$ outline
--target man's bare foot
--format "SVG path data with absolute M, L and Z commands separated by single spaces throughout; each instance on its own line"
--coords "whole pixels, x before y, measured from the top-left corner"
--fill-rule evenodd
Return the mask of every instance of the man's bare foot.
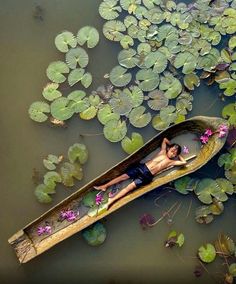
M 106 191 L 107 188 L 103 186 L 93 186 L 94 189 L 99 190 Z

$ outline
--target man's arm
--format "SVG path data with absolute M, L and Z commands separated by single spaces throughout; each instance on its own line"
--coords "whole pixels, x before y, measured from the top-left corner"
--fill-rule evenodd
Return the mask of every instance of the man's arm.
M 174 161 L 173 160 L 172 165 L 176 166 L 179 165 L 186 165 L 187 163 L 187 161 L 180 155 L 178 156 L 180 160 L 178 161 Z
M 170 145 L 171 144 L 169 140 L 166 138 L 164 138 L 162 142 L 161 148 L 162 152 L 163 150 L 167 151 L 166 150 L 167 145 Z

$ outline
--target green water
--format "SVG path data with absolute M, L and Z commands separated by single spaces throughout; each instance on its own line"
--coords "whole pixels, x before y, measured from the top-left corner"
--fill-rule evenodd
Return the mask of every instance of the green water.
M 25 265 L 19 265 L 13 250 L 6 241 L 11 235 L 73 192 L 59 187 L 52 204 L 43 206 L 37 202 L 33 194 L 34 186 L 32 179 L 33 167 L 44 174 L 42 160 L 48 153 L 65 154 L 69 146 L 76 142 L 85 143 L 89 149 L 90 159 L 84 167 L 85 177 L 77 186 L 81 186 L 118 162 L 126 156 L 119 145 L 115 145 L 104 139 L 103 135 L 80 137 L 82 133 L 102 133 L 102 126 L 94 120 L 86 122 L 74 117 L 69 121 L 67 129 L 53 128 L 45 124 L 40 125 L 30 120 L 27 113 L 29 105 L 34 101 L 41 99 L 41 92 L 47 81 L 45 70 L 51 61 L 62 59 L 63 55 L 56 51 L 54 44 L 55 35 L 66 29 L 75 33 L 84 25 L 94 25 L 101 32 L 103 21 L 97 13 L 100 0 L 70 0 L 32 1 L 0 0 L 1 41 L 0 50 L 1 73 L 0 80 L 1 91 L 0 118 L 1 136 L 0 148 L 1 168 L 1 184 L 0 233 L 1 245 L 0 284 L 17 283 L 157 283 L 219 283 L 222 278 L 222 259 L 207 266 L 209 273 L 205 272 L 201 278 L 195 278 L 193 271 L 198 262 L 195 257 L 198 247 L 208 241 L 215 241 L 219 232 L 224 232 L 236 240 L 235 217 L 236 205 L 233 196 L 225 205 L 225 212 L 208 226 L 197 224 L 194 219 L 195 208 L 200 205 L 194 196 L 183 196 L 172 192 L 158 200 L 159 207 L 154 204 L 154 199 L 161 194 L 157 190 L 130 203 L 104 220 L 108 232 L 106 241 L 102 246 L 95 248 L 87 246 L 80 233 L 59 244 Z M 107 81 L 102 77 L 117 63 L 116 58 L 119 45 L 106 41 L 102 35 L 99 45 L 89 52 L 90 58 L 88 69 L 95 76 L 90 91 Z M 219 93 L 218 88 L 203 85 L 194 92 L 193 110 L 189 116 L 202 115 L 219 116 L 221 108 L 226 102 L 217 101 L 211 106 Z M 174 217 L 174 223 L 171 227 L 164 220 L 148 231 L 142 231 L 138 221 L 140 216 L 145 213 L 152 213 L 157 219 L 176 202 L 181 205 Z M 166 249 L 163 244 L 171 228 L 185 234 L 186 242 L 182 249 Z M 197 172 L 200 177 L 217 177 L 216 158 Z M 43 8 L 43 21 L 35 19 L 33 15 L 36 4 Z M 157 132 L 149 128 L 141 131 L 146 141 Z

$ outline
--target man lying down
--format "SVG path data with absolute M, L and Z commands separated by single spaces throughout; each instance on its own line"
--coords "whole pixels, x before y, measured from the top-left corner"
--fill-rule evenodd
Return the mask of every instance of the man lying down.
M 108 204 L 108 209 L 113 202 L 119 199 L 125 195 L 129 192 L 143 185 L 145 185 L 151 182 L 156 174 L 165 169 L 171 166 L 182 166 L 187 164 L 187 161 L 180 155 L 181 151 L 181 146 L 177 144 L 171 144 L 167 138 L 164 138 L 162 142 L 160 151 L 150 160 L 145 163 L 137 163 L 139 164 L 131 167 L 128 167 L 125 173 L 113 179 L 105 184 L 98 186 L 94 186 L 95 189 L 105 191 L 107 190 L 107 188 L 122 181 L 129 179 L 134 180 L 114 196 L 111 192 L 109 195 Z M 177 156 L 180 160 L 174 160 Z

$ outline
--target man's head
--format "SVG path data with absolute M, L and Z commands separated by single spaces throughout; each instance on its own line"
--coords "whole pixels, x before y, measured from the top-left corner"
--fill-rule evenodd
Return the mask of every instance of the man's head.
M 181 146 L 175 143 L 170 145 L 167 148 L 167 152 L 166 152 L 169 159 L 172 159 L 178 156 L 181 152 Z

